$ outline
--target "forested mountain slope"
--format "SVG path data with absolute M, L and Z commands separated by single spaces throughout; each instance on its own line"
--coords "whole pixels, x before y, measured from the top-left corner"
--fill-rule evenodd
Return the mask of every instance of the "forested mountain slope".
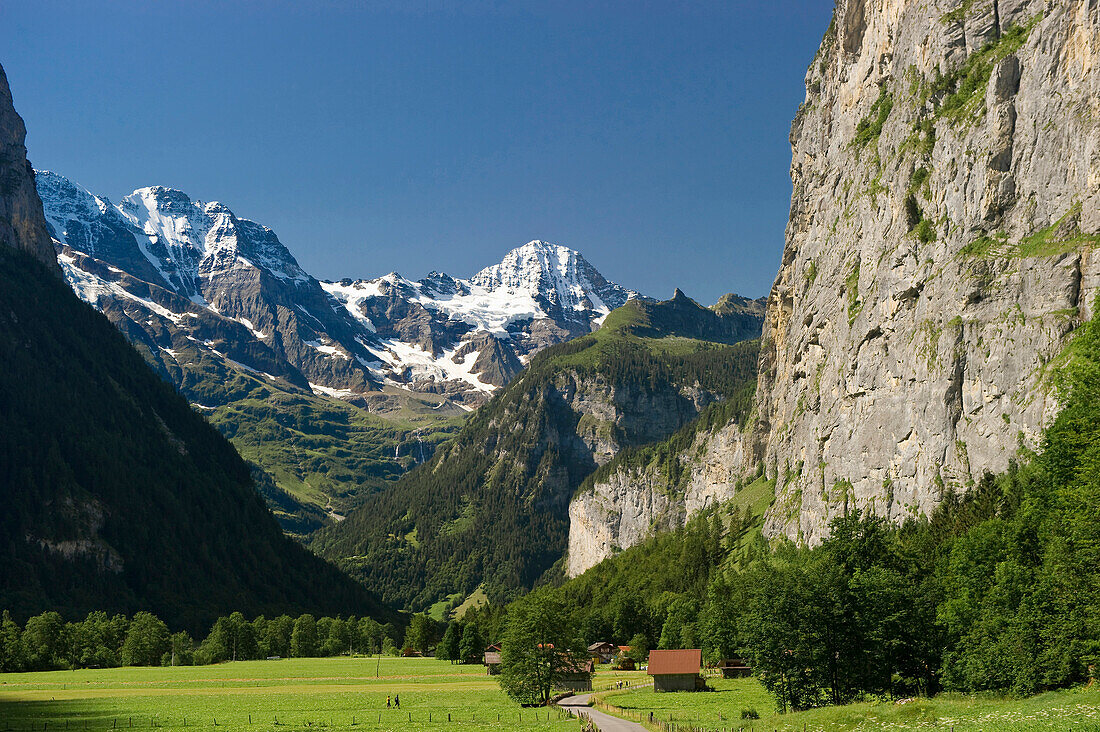
M 238 610 L 248 613 L 309 612 L 390 615 L 372 596 L 333 567 L 284 537 L 258 494 L 245 464 L 227 441 L 190 408 L 186 400 L 152 370 L 107 319 L 77 298 L 58 274 L 56 262 L 27 246 L 19 231 L 45 230 L 42 209 L 23 202 L 24 223 L 0 241 L 0 482 L 0 605 L 21 617 L 49 609 L 77 618 L 93 610 L 122 611 L 151 610 L 174 626 L 197 630 L 219 615 Z M 31 173 L 25 158 L 0 171 L 2 181 Z M 23 186 L 0 188 L 0 206 L 13 211 L 12 195 L 25 195 Z M 0 117 L 16 118 L 6 84 L 0 90 Z M 21 135 L 4 140 L 9 149 L 22 144 Z
M 623 449 L 660 441 L 702 415 L 720 409 L 730 418 L 746 412 L 755 378 L 758 343 L 738 341 L 752 335 L 760 316 L 759 303 L 727 299 L 718 311 L 701 307 L 679 292 L 671 301 L 659 303 L 632 301 L 610 314 L 598 332 L 548 349 L 535 356 L 527 369 L 487 405 L 476 411 L 453 442 L 441 448 L 434 458 L 350 515 L 346 521 L 317 533 L 312 547 L 382 593 L 387 601 L 418 609 L 448 598 L 461 599 L 481 585 L 493 600 L 530 587 L 562 557 L 566 544 L 568 502 L 583 479 Z

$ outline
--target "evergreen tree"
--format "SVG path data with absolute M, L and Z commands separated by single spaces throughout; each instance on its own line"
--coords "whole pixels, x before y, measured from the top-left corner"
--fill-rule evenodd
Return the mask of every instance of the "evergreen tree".
M 461 660 L 460 649 L 460 644 L 463 632 L 461 624 L 457 621 L 452 621 L 447 627 L 441 640 L 437 647 L 436 658 L 443 660 L 448 660 L 453 662 Z
M 430 617 L 422 613 L 414 614 L 405 636 L 404 648 L 413 649 L 421 653 L 426 653 L 431 645 L 435 642 L 436 634 L 436 624 Z
M 0 619 L 0 673 L 23 671 L 27 666 L 22 643 L 22 631 L 17 623 L 12 618 L 8 610 L 4 610 Z
M 633 636 L 628 643 L 629 649 L 626 655 L 637 664 L 641 664 L 646 662 L 649 654 L 649 643 L 648 639 L 644 633 L 638 633 Z

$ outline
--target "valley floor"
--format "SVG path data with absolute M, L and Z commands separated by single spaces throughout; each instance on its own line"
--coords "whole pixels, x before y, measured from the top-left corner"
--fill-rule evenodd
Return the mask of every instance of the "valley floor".
M 649 688 L 599 695 L 605 702 L 618 708 L 623 717 L 648 720 L 651 711 L 658 720 L 673 722 L 682 727 L 697 726 L 707 728 L 806 731 L 937 730 L 1000 732 L 1022 732 L 1030 730 L 1100 730 L 1100 689 L 1096 686 L 1049 693 L 1023 699 L 945 694 L 929 699 L 917 699 L 904 702 L 863 703 L 781 715 L 775 713 L 774 700 L 755 678 L 730 680 L 710 679 L 707 684 L 717 689 L 711 693 L 655 693 Z M 741 711 L 751 709 L 759 713 L 759 720 L 741 719 Z
M 482 666 L 461 666 L 435 660 L 361 657 L 238 662 L 212 666 L 161 668 L 128 668 L 0 675 L 0 732 L 58 732 L 62 730 L 98 732 L 117 729 L 212 730 L 219 732 L 246 732 L 330 729 L 341 730 L 457 730 L 511 729 L 580 730 L 581 723 L 553 709 L 523 709 L 505 696 L 494 677 L 487 677 Z M 400 696 L 401 709 L 386 708 L 388 695 Z

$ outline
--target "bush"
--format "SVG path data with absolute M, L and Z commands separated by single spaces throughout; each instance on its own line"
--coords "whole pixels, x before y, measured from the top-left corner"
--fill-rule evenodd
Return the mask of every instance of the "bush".
M 754 707 L 749 709 L 741 709 L 741 719 L 751 719 L 753 720 L 761 718 L 758 712 Z

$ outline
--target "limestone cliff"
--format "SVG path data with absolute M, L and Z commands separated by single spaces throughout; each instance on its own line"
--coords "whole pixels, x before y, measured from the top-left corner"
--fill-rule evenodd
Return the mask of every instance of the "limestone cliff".
M 35 188 L 34 172 L 27 158 L 25 144 L 26 131 L 23 121 L 14 108 L 12 97 L 4 70 L 0 66 L 0 244 L 27 252 L 59 274 L 55 253 L 42 211 L 42 205 Z
M 867 507 L 894 520 L 929 510 L 949 487 L 964 491 L 984 470 L 1003 470 L 1022 443 L 1031 446 L 1058 407 L 1044 384 L 1044 368 L 1088 309 L 1100 272 L 1093 250 L 1100 232 L 1100 3 L 978 0 L 939 2 L 845 0 L 807 76 L 807 97 L 792 126 L 792 203 L 783 262 L 769 300 L 761 360 L 758 409 L 765 467 L 781 488 L 765 530 L 819 541 L 831 516 L 846 504 Z
M 836 512 L 858 505 L 896 520 L 931 509 L 947 489 L 965 490 L 983 471 L 1004 469 L 1021 445 L 1032 446 L 1058 408 L 1047 381 L 1049 366 L 1076 325 L 1089 316 L 1100 275 L 1096 246 L 1100 241 L 1100 3 L 1094 0 L 841 0 L 806 78 L 806 96 L 791 129 L 793 192 L 784 255 L 766 310 L 754 422 L 746 432 L 731 427 L 700 437 L 691 489 L 716 501 L 731 495 L 736 481 L 764 466 L 778 490 L 764 532 L 819 542 Z M 654 512 L 609 511 L 613 543 L 690 511 L 685 495 L 682 505 Z M 624 491 L 647 495 L 649 483 L 621 475 L 594 490 L 578 515 Z M 577 534 L 569 546 L 591 545 L 596 538 Z

